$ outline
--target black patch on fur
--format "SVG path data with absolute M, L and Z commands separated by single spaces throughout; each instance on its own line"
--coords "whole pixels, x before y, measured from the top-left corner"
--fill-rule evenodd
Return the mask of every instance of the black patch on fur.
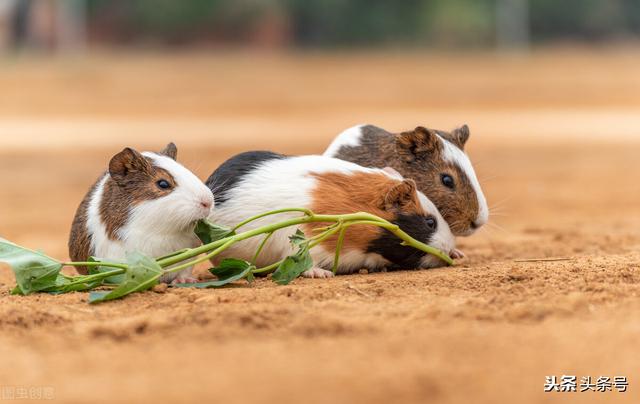
M 392 233 L 387 230 L 383 230 L 381 234 L 377 239 L 370 243 L 367 249 L 367 253 L 378 253 L 393 264 L 387 269 L 415 269 L 420 268 L 421 259 L 425 256 L 425 253 L 412 247 L 401 245 L 402 241 Z M 399 214 L 397 218 L 391 222 L 396 224 L 413 238 L 426 244 L 429 244 L 433 235 L 437 230 L 433 231 L 429 230 L 425 222 L 427 216 L 415 215 Z
M 206 182 L 206 185 L 213 191 L 216 205 L 222 204 L 229 199 L 228 194 L 244 177 L 253 171 L 264 162 L 277 159 L 285 159 L 287 156 L 269 151 L 252 151 L 239 154 L 229 159 L 216 169 Z

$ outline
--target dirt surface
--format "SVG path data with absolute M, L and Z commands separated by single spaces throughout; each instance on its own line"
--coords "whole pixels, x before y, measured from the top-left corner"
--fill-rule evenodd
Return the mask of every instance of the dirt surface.
M 170 139 L 179 143 L 181 160 L 202 178 L 237 151 L 266 148 L 287 153 L 319 153 L 338 131 L 356 123 L 371 122 L 395 131 L 421 124 L 446 129 L 467 122 L 472 130 L 469 150 L 492 208 L 492 222 L 473 237 L 458 240 L 467 255 L 454 268 L 347 276 L 326 280 L 298 280 L 288 286 L 276 286 L 267 280 L 220 290 L 168 290 L 163 293 L 149 292 L 99 306 L 88 305 L 87 294 L 8 296 L 15 280 L 7 267 L 0 268 L 0 388 L 47 387 L 61 402 L 96 402 L 355 403 L 640 402 L 639 342 L 640 338 L 640 89 L 636 52 L 579 52 L 553 51 L 526 56 L 314 55 L 183 55 L 170 58 L 151 55 L 101 55 L 89 60 L 5 60 L 0 63 L 0 181 L 0 236 L 66 259 L 66 239 L 75 208 L 110 156 L 126 145 L 158 149 Z M 545 375 L 628 376 L 630 385 L 628 393 L 543 393 Z M 526 258 L 563 258 L 548 262 L 516 262 Z

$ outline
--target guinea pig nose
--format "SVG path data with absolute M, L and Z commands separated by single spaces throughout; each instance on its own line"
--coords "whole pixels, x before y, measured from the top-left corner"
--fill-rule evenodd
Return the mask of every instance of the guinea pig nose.
M 475 221 L 471 221 L 470 223 L 470 227 L 475 230 L 476 229 L 480 227 Z
M 200 205 L 204 208 L 208 209 L 211 208 L 212 202 L 208 200 L 202 200 L 200 203 Z

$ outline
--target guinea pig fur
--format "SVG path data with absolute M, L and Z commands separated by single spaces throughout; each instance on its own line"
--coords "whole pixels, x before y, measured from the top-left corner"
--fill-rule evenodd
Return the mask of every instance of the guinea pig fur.
M 232 226 L 251 216 L 285 207 L 305 207 L 318 214 L 342 214 L 363 211 L 377 215 L 399 225 L 406 232 L 415 238 L 448 253 L 454 248 L 454 236 L 435 206 L 421 193 L 417 192 L 414 180 L 405 180 L 394 173 L 379 169 L 365 168 L 346 161 L 320 156 L 289 157 L 269 152 L 260 151 L 243 153 L 232 158 L 219 167 L 206 183 L 216 193 L 217 204 L 209 219 L 215 223 Z M 374 271 L 384 268 L 423 268 L 444 265 L 440 259 L 410 247 L 402 246 L 400 240 L 388 231 L 374 226 L 356 225 L 347 230 L 337 273 L 344 274 L 367 268 Z M 282 229 L 275 233 L 266 244 L 256 263 L 259 268 L 278 261 L 293 253 L 289 238 L 297 229 Z M 337 235 L 311 250 L 314 267 L 303 275 L 309 277 L 331 277 Z M 242 242 L 225 251 L 225 256 L 251 260 L 261 240 L 254 238 Z M 248 230 L 300 215 L 299 213 L 288 213 L 263 218 L 248 225 L 241 230 Z M 315 223 L 301 226 L 307 236 L 313 235 L 313 228 L 326 226 L 328 223 Z
M 470 135 L 469 128 L 465 125 L 450 132 L 418 127 L 411 131 L 394 134 L 373 125 L 359 125 L 346 130 L 335 139 L 323 155 L 352 162 L 367 167 L 392 167 L 406 178 L 414 179 L 419 189 L 436 205 L 456 236 L 469 236 L 488 221 L 489 211 L 486 201 L 470 160 L 464 151 L 464 147 Z
M 155 258 L 166 255 L 181 249 L 197 246 L 199 242 L 194 233 L 194 222 L 208 217 L 214 205 L 214 198 L 210 189 L 190 171 L 176 161 L 177 149 L 172 142 L 160 153 L 148 152 L 140 153 L 130 148 L 126 148 L 111 159 L 108 172 L 101 176 L 87 194 L 78 209 L 72 227 L 69 242 L 69 255 L 75 262 L 84 262 L 91 256 L 124 262 L 127 252 L 137 251 Z M 195 281 L 189 268 L 174 274 L 165 275 L 161 281 L 179 283 Z M 78 267 L 79 273 L 86 273 L 86 267 Z

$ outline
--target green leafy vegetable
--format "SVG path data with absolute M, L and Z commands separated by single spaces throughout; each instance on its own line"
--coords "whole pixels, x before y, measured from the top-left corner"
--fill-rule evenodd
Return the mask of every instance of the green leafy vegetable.
M 299 247 L 299 246 L 307 241 L 305 234 L 299 229 L 297 229 L 295 233 L 289 237 L 289 239 L 291 243 L 294 247 Z
M 21 247 L 6 240 L 0 238 L 0 261 L 8 264 L 12 269 L 15 275 L 20 294 L 27 295 L 36 292 L 42 291 L 59 285 L 59 273 L 63 266 L 60 262 L 43 254 Z
M 114 275 L 103 280 L 104 284 L 108 284 L 117 285 L 123 283 L 125 279 L 124 273 L 119 275 Z M 88 272 L 90 275 L 94 275 L 114 270 L 111 268 L 99 266 L 95 267 L 88 267 Z M 93 257 L 89 257 L 88 262 L 100 262 L 100 259 Z
M 219 279 L 215 280 L 191 284 L 179 284 L 174 286 L 181 287 L 212 288 L 221 287 L 244 278 L 253 277 L 251 271 L 256 267 L 246 261 L 232 258 L 228 259 L 224 259 L 218 267 L 210 269 L 210 272 L 215 275 Z
M 156 261 L 142 254 L 137 253 L 130 253 L 127 257 L 128 268 L 125 272 L 125 280 L 118 287 L 108 292 L 91 292 L 89 299 L 90 303 L 98 303 L 119 298 L 132 293 L 148 290 L 157 284 L 160 278 L 163 274 L 162 268 L 158 265 Z
M 313 267 L 313 261 L 308 250 L 302 249 L 294 255 L 285 258 L 273 274 L 272 278 L 277 284 L 284 285 L 288 284 L 298 277 L 303 273 Z
M 277 284 L 284 285 L 288 284 L 298 277 L 304 272 L 312 268 L 313 262 L 309 252 L 309 247 L 307 241 L 303 232 L 298 229 L 294 235 L 290 236 L 290 241 L 294 247 L 299 247 L 297 253 L 284 259 L 273 274 L 272 278 Z
M 129 294 L 148 290 L 158 283 L 161 277 L 213 259 L 233 245 L 259 235 L 266 235 L 255 253 L 253 261 L 257 261 L 260 252 L 274 233 L 282 229 L 313 223 L 334 223 L 326 227 L 315 228 L 318 234 L 308 239 L 299 228 L 289 239 L 297 252 L 283 260 L 258 269 L 254 264 L 242 260 L 226 259 L 210 271 L 219 278 L 213 281 L 178 286 L 199 288 L 220 287 L 242 279 L 253 282 L 256 274 L 274 272 L 272 278 L 278 284 L 288 284 L 314 265 L 309 250 L 339 232 L 333 269 L 337 268 L 346 228 L 355 224 L 373 225 L 385 229 L 402 240 L 402 244 L 436 256 L 451 265 L 453 261 L 445 253 L 414 239 L 396 225 L 376 216 L 363 212 L 340 215 L 317 215 L 307 209 L 287 208 L 261 214 L 248 219 L 231 229 L 213 224 L 206 220 L 198 222 L 194 231 L 204 244 L 198 247 L 186 248 L 155 260 L 138 253 L 130 254 L 126 263 L 110 262 L 92 257 L 85 262 L 60 262 L 42 253 L 24 248 L 0 238 L 0 261 L 10 265 L 15 275 L 17 285 L 10 293 L 24 295 L 36 292 L 43 292 L 55 294 L 79 291 L 88 291 L 108 285 L 116 285 L 112 290 L 90 292 L 90 303 L 96 303 L 121 298 Z M 235 230 L 261 218 L 287 212 L 299 212 L 305 215 L 269 224 L 240 233 Z M 60 273 L 64 266 L 86 267 L 90 270 L 88 275 L 70 276 Z
M 200 240 L 201 240 L 203 244 L 209 244 L 227 237 L 234 236 L 235 232 L 227 227 L 216 225 L 205 219 L 198 221 L 195 229 L 195 233 Z

